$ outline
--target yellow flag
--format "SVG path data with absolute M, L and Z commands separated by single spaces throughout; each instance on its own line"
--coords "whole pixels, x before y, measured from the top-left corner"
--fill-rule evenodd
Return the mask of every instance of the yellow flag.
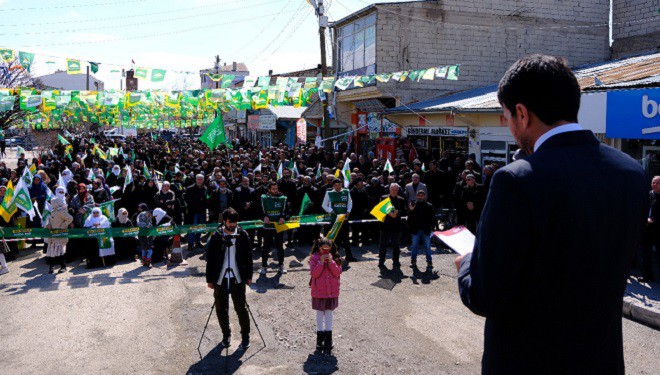
M 339 178 L 340 174 L 340 170 L 338 169 L 337 168 L 334 174 L 334 177 L 337 178 Z
M 8 183 L 5 196 L 3 200 L 0 205 L 0 217 L 1 215 L 7 224 L 17 209 L 14 201 L 10 206 L 8 202 L 12 199 L 14 188 L 11 179 Z
M 373 208 L 370 213 L 377 219 L 382 222 L 384 222 L 385 218 L 388 214 L 394 210 L 394 208 L 389 197 L 388 197 Z
M 334 242 L 346 218 L 346 214 L 341 214 L 337 216 L 335 221 L 333 225 L 328 232 L 325 237 L 329 239 Z
M 297 221 L 289 221 L 285 222 L 282 224 L 280 224 L 276 222 L 274 224 L 277 234 L 278 233 L 288 230 L 298 228 L 300 227 L 300 223 L 298 219 Z

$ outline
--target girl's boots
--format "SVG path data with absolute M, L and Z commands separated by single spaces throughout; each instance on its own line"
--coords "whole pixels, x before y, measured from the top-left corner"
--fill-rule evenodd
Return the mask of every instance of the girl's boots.
M 325 332 L 323 331 L 317 331 L 316 349 L 317 351 L 321 351 L 324 350 L 324 344 Z

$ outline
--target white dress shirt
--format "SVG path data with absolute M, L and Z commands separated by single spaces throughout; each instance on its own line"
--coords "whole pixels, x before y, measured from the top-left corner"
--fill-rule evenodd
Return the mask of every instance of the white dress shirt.
M 535 153 L 541 145 L 546 141 L 553 136 L 563 133 L 584 130 L 579 124 L 575 123 L 570 123 L 563 125 L 557 126 L 553 128 L 539 137 L 535 143 L 534 148 Z
M 217 283 L 218 285 L 222 284 L 222 280 L 223 274 L 225 278 L 230 279 L 232 276 L 235 277 L 237 283 L 241 283 L 241 280 L 239 272 L 236 261 L 236 237 L 231 238 L 232 245 L 226 250 L 222 268 L 220 274 L 219 279 Z M 231 265 L 231 272 L 226 272 L 228 266 L 229 260 Z M 237 235 L 237 229 L 231 235 Z M 223 230 L 223 235 L 227 234 Z

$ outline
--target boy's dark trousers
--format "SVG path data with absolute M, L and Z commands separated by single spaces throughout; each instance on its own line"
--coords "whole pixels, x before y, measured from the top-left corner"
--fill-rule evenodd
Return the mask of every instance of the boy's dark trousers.
M 268 258 L 270 247 L 274 245 L 277 251 L 277 256 L 279 265 L 283 265 L 284 261 L 283 232 L 277 233 L 275 229 L 262 229 L 261 232 L 263 237 L 262 258 L 262 266 L 266 267 L 268 263 Z
M 249 335 L 250 331 L 250 320 L 248 311 L 246 305 L 246 285 L 243 283 L 237 283 L 235 278 L 230 278 L 230 293 L 239 322 L 241 335 Z M 224 277 L 221 285 L 216 284 L 214 288 L 214 296 L 217 308 L 216 311 L 223 335 L 229 335 L 231 331 L 230 329 L 228 311 L 227 280 Z

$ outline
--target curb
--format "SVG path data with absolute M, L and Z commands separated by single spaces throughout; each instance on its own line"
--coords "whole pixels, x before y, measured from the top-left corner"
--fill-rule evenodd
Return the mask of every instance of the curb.
M 657 330 L 660 330 L 660 298 L 657 297 L 660 293 L 656 285 L 650 287 L 647 285 L 642 288 L 642 284 L 636 283 L 635 279 L 631 278 L 624 293 L 622 315 L 627 318 L 641 323 Z

